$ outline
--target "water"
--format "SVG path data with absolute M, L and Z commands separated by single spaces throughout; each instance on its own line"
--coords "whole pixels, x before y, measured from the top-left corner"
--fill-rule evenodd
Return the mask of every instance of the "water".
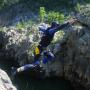
M 5 62 L 2 60 L 0 60 L 0 68 L 4 69 L 8 74 L 12 80 L 13 84 L 16 86 L 18 90 L 74 90 L 70 82 L 66 80 L 65 80 L 62 78 L 55 78 L 47 79 L 49 78 L 46 79 L 42 79 L 44 80 L 40 79 L 37 79 L 33 78 L 28 75 L 22 74 L 17 76 L 13 79 L 10 73 L 10 68 L 12 64 L 11 60 L 6 60 Z M 13 62 L 14 64 L 16 63 L 14 62 Z
M 73 87 L 72 87 L 70 82 L 63 79 L 54 78 L 50 79 L 41 80 L 37 79 L 33 79 L 29 77 L 30 78 L 26 77 L 21 77 L 18 79 L 16 79 L 15 84 L 16 82 L 18 86 L 17 86 L 19 90 L 73 90 Z

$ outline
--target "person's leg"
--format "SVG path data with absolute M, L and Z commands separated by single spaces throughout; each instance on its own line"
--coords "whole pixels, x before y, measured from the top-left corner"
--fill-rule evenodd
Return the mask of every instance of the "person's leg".
M 36 55 L 35 53 L 34 58 L 34 64 L 37 60 L 38 62 L 41 55 L 39 54 Z
M 45 64 L 49 61 L 53 61 L 55 56 L 54 55 L 54 54 L 49 51 L 45 51 L 44 54 L 43 63 Z
M 46 64 L 48 62 L 48 58 L 46 57 L 44 57 L 42 61 L 43 61 L 43 64 Z
M 55 57 L 53 53 L 49 51 L 48 53 L 49 57 L 50 55 L 52 59 Z
M 43 63 L 45 64 L 49 61 L 53 61 L 54 59 L 54 57 L 50 56 L 45 57 L 43 59 Z
M 35 68 L 35 65 L 33 64 L 27 64 L 18 68 L 17 69 L 17 73 L 19 73 L 25 71 L 29 69 L 31 69 Z
M 36 65 L 40 65 L 40 61 L 38 60 L 36 61 L 34 61 L 33 64 Z
M 33 69 L 37 66 L 34 64 L 27 64 L 18 68 L 12 67 L 12 72 L 11 70 L 12 75 L 16 75 L 17 74 L 25 71 L 29 69 Z

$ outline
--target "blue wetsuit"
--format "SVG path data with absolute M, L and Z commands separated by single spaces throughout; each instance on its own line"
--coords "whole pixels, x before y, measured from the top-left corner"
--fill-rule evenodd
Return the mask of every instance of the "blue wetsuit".
M 37 47 L 39 48 L 40 52 L 40 54 L 36 55 L 34 55 L 34 60 L 35 62 L 39 60 L 40 56 L 41 52 L 42 54 L 43 48 L 45 48 L 50 44 L 53 39 L 55 33 L 60 30 L 69 25 L 69 22 L 68 22 L 66 23 L 65 23 L 61 25 L 59 25 L 55 27 L 51 27 L 47 28 L 47 30 L 40 29 L 42 30 L 39 30 L 43 32 L 43 36 L 41 37 L 41 41 L 40 41 L 38 46 Z
M 16 73 L 14 74 L 19 73 L 25 71 L 29 70 L 27 69 L 32 69 L 33 70 L 38 67 L 39 67 L 40 63 L 38 60 L 36 62 L 31 64 L 27 64 L 16 69 L 18 70 L 14 72 Z M 54 59 L 54 55 L 50 52 L 44 52 L 44 56 L 43 60 L 42 60 L 45 65 L 48 61 L 52 61 Z
M 66 24 L 59 25 L 56 27 L 50 27 L 46 29 L 48 30 L 39 30 L 41 31 L 45 34 L 43 35 L 40 42 L 39 41 L 39 45 L 43 48 L 43 47 L 47 47 L 51 42 L 53 39 L 55 33 L 61 29 L 62 29 L 68 25 L 70 24 L 68 23 L 64 23 Z

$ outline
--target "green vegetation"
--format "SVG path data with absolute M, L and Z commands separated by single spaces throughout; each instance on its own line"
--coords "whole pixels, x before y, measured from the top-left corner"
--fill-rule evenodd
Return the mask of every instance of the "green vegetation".
M 77 3 L 76 8 L 75 6 L 76 11 L 80 12 L 80 3 Z
M 40 21 L 43 22 L 44 22 L 45 16 L 46 16 L 46 12 L 44 7 L 40 7 Z
M 40 21 L 42 22 L 46 22 L 51 23 L 53 21 L 57 21 L 61 23 L 64 22 L 65 17 L 63 13 L 56 12 L 54 11 L 50 11 L 46 12 L 45 7 L 40 7 Z
M 63 38 L 65 34 L 66 33 L 62 30 L 59 31 L 55 34 L 54 39 L 52 42 L 54 44 L 63 39 Z
M 30 27 L 31 27 L 36 23 L 30 20 L 26 21 L 28 22 L 21 21 L 23 22 L 19 22 L 16 24 L 16 28 L 20 30 L 23 28 Z
M 64 23 L 65 16 L 64 18 L 64 14 L 57 12 L 51 11 L 53 12 L 49 12 L 47 15 L 47 19 L 46 17 L 47 22 L 51 23 L 53 21 L 57 21 L 62 23 L 63 21 Z
M 1 26 L 0 28 L 0 32 L 3 32 L 3 28 Z
M 39 16 L 39 20 L 38 23 L 45 22 L 49 23 L 49 25 L 52 21 L 56 21 L 60 23 L 63 23 L 66 18 L 63 13 L 52 11 L 50 11 L 46 12 L 45 7 L 40 7 L 39 14 L 40 18 Z M 21 30 L 22 28 L 29 27 L 34 26 L 32 25 L 37 24 L 37 22 L 29 20 L 25 22 L 24 19 L 22 22 L 18 22 L 16 25 L 16 29 L 17 28 Z
M 73 1 L 75 0 L 56 0 L 58 1 L 52 0 L 0 0 L 0 10 L 1 8 L 3 12 L 3 8 L 7 6 L 8 6 L 10 7 L 5 10 L 7 11 L 7 9 L 10 9 L 12 11 L 10 8 L 11 5 L 15 4 L 19 4 L 23 6 L 22 4 L 24 4 L 24 6 L 27 6 L 30 10 L 31 12 L 34 12 L 38 14 L 39 15 L 39 19 L 37 16 L 38 20 L 38 23 L 42 22 L 46 22 L 50 24 L 52 21 L 58 21 L 59 23 L 63 23 L 68 17 L 65 16 L 65 14 L 69 14 L 68 13 L 67 9 L 71 11 L 73 10 L 71 9 L 75 9 L 75 10 L 80 12 L 80 7 L 82 2 L 80 1 L 82 0 L 78 0 L 75 5 L 74 7 L 73 5 Z M 28 27 L 34 25 L 32 24 L 36 23 L 36 20 L 31 21 L 31 20 L 26 21 L 26 23 L 24 20 L 22 21 L 18 23 L 17 23 L 16 27 L 19 29 L 24 28 L 28 26 Z M 90 0 L 86 0 L 83 2 L 89 3 L 90 1 Z M 9 17 L 11 18 L 12 15 L 14 19 L 14 14 L 12 13 L 13 14 Z M 21 9 L 24 10 L 24 7 Z M 32 10 L 33 8 L 33 11 L 31 11 Z M 22 12 L 21 10 L 20 12 Z M 15 15 L 17 15 L 16 13 Z

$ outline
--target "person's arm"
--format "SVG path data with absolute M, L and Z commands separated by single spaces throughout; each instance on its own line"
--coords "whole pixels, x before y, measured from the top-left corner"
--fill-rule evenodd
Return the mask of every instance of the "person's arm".
M 49 31 L 50 34 L 54 34 L 55 33 L 61 29 L 63 29 L 64 28 L 70 24 L 72 24 L 78 20 L 76 19 L 72 19 L 70 20 L 65 23 L 54 28 L 51 28 Z
M 39 29 L 39 31 L 43 32 L 44 33 L 45 33 L 45 29 Z
M 61 29 L 65 28 L 66 27 L 71 23 L 67 22 L 63 24 L 62 24 L 57 27 L 56 28 L 56 32 Z
M 54 34 L 55 33 L 61 29 L 62 29 L 69 25 L 69 22 L 65 23 L 54 28 L 51 28 L 49 31 L 50 34 Z

